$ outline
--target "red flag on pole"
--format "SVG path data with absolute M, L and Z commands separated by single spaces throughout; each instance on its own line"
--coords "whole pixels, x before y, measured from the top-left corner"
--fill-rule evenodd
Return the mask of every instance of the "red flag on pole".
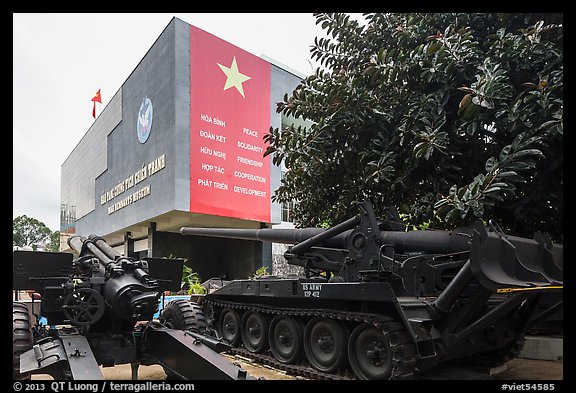
M 92 99 L 91 99 L 92 101 L 101 103 L 101 90 L 100 88 Z
M 99 89 L 95 95 L 91 100 L 92 102 L 93 100 L 93 109 L 92 114 L 95 119 L 96 115 L 96 102 L 102 103 L 101 100 L 101 89 Z

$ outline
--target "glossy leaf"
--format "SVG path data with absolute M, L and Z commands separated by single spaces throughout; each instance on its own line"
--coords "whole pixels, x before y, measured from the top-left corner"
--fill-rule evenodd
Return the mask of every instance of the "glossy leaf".
M 464 13 L 375 13 L 365 15 L 370 24 L 357 24 L 344 13 L 316 13 L 317 25 L 324 27 L 325 37 L 314 39 L 310 58 L 321 65 L 276 107 L 287 125 L 293 116 L 301 116 L 312 125 L 307 129 L 290 129 L 269 133 L 267 154 L 276 165 L 284 162 L 289 169 L 272 199 L 278 202 L 298 201 L 294 209 L 294 216 L 302 227 L 327 222 L 333 225 L 357 213 L 354 202 L 369 198 L 380 211 L 385 206 L 401 206 L 415 228 L 424 223 L 440 228 L 470 223 L 479 218 L 494 218 L 510 233 L 530 235 L 536 230 L 545 230 L 558 238 L 562 234 L 563 209 L 563 29 L 557 21 L 540 23 L 528 14 Z

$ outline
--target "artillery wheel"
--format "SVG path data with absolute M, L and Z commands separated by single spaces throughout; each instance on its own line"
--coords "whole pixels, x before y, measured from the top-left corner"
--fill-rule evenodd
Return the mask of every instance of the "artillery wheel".
M 168 303 L 161 312 L 159 319 L 161 323 L 170 328 L 184 330 L 191 330 L 197 332 L 203 332 L 207 327 L 204 315 L 200 307 L 195 303 L 184 299 L 179 300 L 174 300 Z
M 27 306 L 23 303 L 19 302 L 13 302 L 13 380 L 30 380 L 32 376 L 28 373 L 20 373 L 20 355 L 33 347 L 33 341 L 31 327 L 30 318 Z
M 294 363 L 301 357 L 304 348 L 303 343 L 303 328 L 300 322 L 292 318 L 280 315 L 278 315 L 271 322 L 269 330 L 269 340 L 271 352 L 278 361 L 289 364 Z
M 268 323 L 263 315 L 257 312 L 251 311 L 244 314 L 241 325 L 242 326 L 241 333 L 243 344 L 247 350 L 253 353 L 261 353 L 268 348 Z
M 73 324 L 81 326 L 86 326 L 97 322 L 104 314 L 106 308 L 104 299 L 98 291 L 90 288 L 79 288 L 76 289 L 65 297 L 62 308 L 67 319 Z
M 237 311 L 227 308 L 221 312 L 219 323 L 219 332 L 223 339 L 225 339 L 231 346 L 235 347 L 239 344 L 241 337 L 240 331 L 241 321 L 240 317 Z
M 304 347 L 307 358 L 312 366 L 318 370 L 328 373 L 336 371 L 346 363 L 346 347 L 348 339 L 348 329 L 334 320 L 318 317 L 309 321 L 304 332 Z

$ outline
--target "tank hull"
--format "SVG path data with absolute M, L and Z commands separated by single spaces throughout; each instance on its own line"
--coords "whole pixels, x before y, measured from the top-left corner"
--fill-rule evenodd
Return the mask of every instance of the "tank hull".
M 500 364 L 508 360 L 523 342 L 523 331 L 517 328 L 523 312 L 530 311 L 521 306 L 534 300 L 534 295 L 513 296 L 488 293 L 477 286 L 477 291 L 456 301 L 451 313 L 441 315 L 433 306 L 438 297 L 397 296 L 389 282 L 328 282 L 323 279 L 291 278 L 262 278 L 247 280 L 235 280 L 204 297 L 201 304 L 209 326 L 219 338 L 229 342 L 235 352 L 287 370 L 294 367 L 302 375 L 309 374 L 321 379 L 403 379 L 433 368 L 442 362 L 457 359 L 467 362 L 476 355 L 487 359 L 487 365 Z M 285 354 L 300 353 L 296 358 Z M 481 307 L 466 305 L 484 303 Z M 292 337 L 286 345 L 286 336 Z M 464 331 L 471 326 L 476 329 Z

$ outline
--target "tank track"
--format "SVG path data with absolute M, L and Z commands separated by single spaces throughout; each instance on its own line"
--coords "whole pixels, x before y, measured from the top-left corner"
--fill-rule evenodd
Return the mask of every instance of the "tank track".
M 307 364 L 307 362 L 302 362 L 298 364 L 287 364 L 277 361 L 267 350 L 267 354 L 259 354 L 253 353 L 243 348 L 232 347 L 227 353 L 236 356 L 236 355 L 253 360 L 257 363 L 272 367 L 272 368 L 283 371 L 288 375 L 302 377 L 307 379 L 322 380 L 352 380 L 356 379 L 354 375 L 334 374 L 325 373 L 317 370 Z
M 402 379 L 412 376 L 416 367 L 416 350 L 411 338 L 403 325 L 391 317 L 381 315 L 324 309 L 284 308 L 216 300 L 203 299 L 202 306 L 218 307 L 222 309 L 227 308 L 239 311 L 255 311 L 272 316 L 281 315 L 293 317 L 304 317 L 309 318 L 320 317 L 355 323 L 367 323 L 394 335 L 395 343 L 393 353 L 393 361 L 395 365 L 390 379 Z M 289 375 L 302 377 L 310 379 L 329 380 L 354 380 L 358 379 L 350 369 L 343 370 L 333 373 L 322 372 L 313 368 L 305 358 L 296 364 L 287 364 L 279 361 L 274 357 L 269 349 L 264 353 L 253 353 L 244 348 L 241 343 L 239 347 L 231 347 L 228 353 L 241 356 L 283 371 Z

